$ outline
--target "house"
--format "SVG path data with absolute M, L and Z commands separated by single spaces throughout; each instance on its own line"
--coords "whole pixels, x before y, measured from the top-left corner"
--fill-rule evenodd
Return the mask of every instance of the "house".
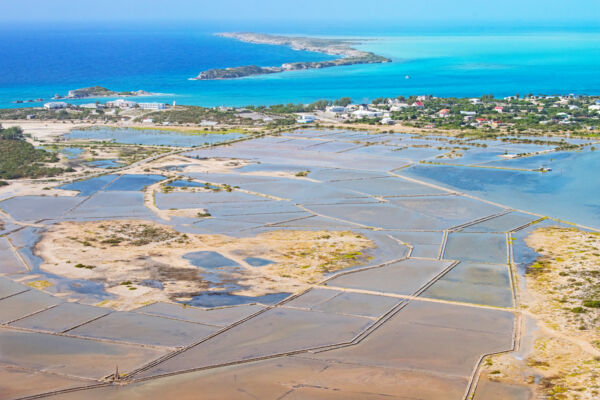
M 409 104 L 405 103 L 397 103 L 391 107 L 390 110 L 390 111 L 394 112 L 398 112 L 403 110 L 404 109 L 409 107 Z
M 478 98 L 473 98 L 469 99 L 469 101 L 471 104 L 477 105 L 482 103 L 480 99 Z
M 499 113 L 503 113 L 503 108 L 505 107 L 501 106 L 496 106 L 494 109 L 495 111 Z
M 412 106 L 418 108 L 424 108 L 424 103 L 420 101 L 417 101 L 413 103 Z
M 164 103 L 139 103 L 139 107 L 142 109 L 147 110 L 162 110 L 166 109 L 166 104 Z
M 352 114 L 355 118 L 359 119 L 366 118 L 372 118 L 381 117 L 384 113 L 380 111 L 374 111 L 363 109 L 362 110 L 358 110 L 353 112 Z
M 316 117 L 311 115 L 302 115 L 298 118 L 297 123 L 301 124 L 305 124 L 314 122 L 316 121 Z
M 155 121 L 151 118 L 146 118 L 148 119 L 144 119 L 143 118 L 142 123 L 146 123 L 151 124 Z
M 438 115 L 443 118 L 448 117 L 450 114 L 450 110 L 448 109 L 443 109 L 438 112 Z
M 44 108 L 49 110 L 62 109 L 69 107 L 67 106 L 69 105 L 65 102 L 50 102 L 45 104 L 44 103 Z
M 591 105 L 587 108 L 591 111 L 598 111 L 596 112 L 600 111 L 600 104 L 595 104 L 597 105 Z
M 474 111 L 460 111 L 460 114 L 463 115 L 469 116 L 473 117 L 476 116 L 477 113 Z
M 395 123 L 396 122 L 392 119 L 388 117 L 381 119 L 381 124 L 384 125 L 394 125 Z
M 570 105 L 568 106 L 569 110 L 577 110 L 580 108 L 576 105 Z

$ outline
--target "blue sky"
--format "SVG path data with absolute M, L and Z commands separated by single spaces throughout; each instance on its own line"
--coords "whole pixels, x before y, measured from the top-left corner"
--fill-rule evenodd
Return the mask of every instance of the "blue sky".
M 222 21 L 243 20 L 262 21 L 267 20 L 312 21 L 332 20 L 339 21 L 396 21 L 400 24 L 448 21 L 459 21 L 481 24 L 506 21 L 526 23 L 541 23 L 546 22 L 572 24 L 578 21 L 600 21 L 600 0 L 454 0 L 1 0 L 0 21 L 107 21 L 134 20 L 138 21 L 159 20 L 203 20 Z

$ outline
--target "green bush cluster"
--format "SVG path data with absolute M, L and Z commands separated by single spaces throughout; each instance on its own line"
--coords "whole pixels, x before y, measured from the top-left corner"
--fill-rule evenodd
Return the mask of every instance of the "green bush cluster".
M 0 179 L 37 178 L 55 176 L 63 172 L 62 168 L 46 166 L 45 163 L 55 163 L 59 161 L 57 155 L 41 149 L 37 149 L 31 144 L 25 140 L 22 129 L 18 127 L 4 128 L 0 125 Z

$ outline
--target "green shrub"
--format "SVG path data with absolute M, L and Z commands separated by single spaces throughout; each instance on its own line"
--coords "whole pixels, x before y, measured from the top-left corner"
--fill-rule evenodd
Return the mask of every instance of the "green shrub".
M 592 308 L 600 308 L 600 300 L 587 300 L 583 302 L 583 306 L 585 307 Z

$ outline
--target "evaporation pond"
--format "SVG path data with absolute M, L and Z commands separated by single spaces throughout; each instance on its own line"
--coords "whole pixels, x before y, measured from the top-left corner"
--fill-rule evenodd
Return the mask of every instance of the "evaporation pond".
M 75 182 L 58 187 L 64 190 L 68 190 L 79 191 L 81 196 L 88 196 L 93 194 L 102 189 L 119 177 L 117 175 L 104 175 L 89 179 Z
M 106 190 L 111 191 L 139 191 L 148 186 L 165 179 L 165 177 L 161 175 L 123 175 L 109 186 Z
M 104 159 L 106 160 L 101 160 L 91 161 L 87 163 L 91 167 L 107 169 L 114 168 L 122 167 L 124 164 L 120 163 L 117 159 Z
M 208 251 L 201 251 L 199 252 L 189 253 L 183 256 L 183 258 L 189 260 L 192 265 L 206 269 L 213 269 L 227 267 L 236 267 L 240 265 L 232 260 L 223 256 L 220 253 Z
M 167 146 L 190 147 L 219 143 L 239 138 L 243 135 L 238 133 L 218 134 L 188 134 L 175 131 L 160 130 L 120 128 L 115 129 L 111 128 L 96 128 L 92 129 L 74 130 L 65 136 L 68 140 L 77 139 L 110 140 L 117 143 L 129 144 Z
M 219 189 L 218 187 L 213 185 L 202 183 L 192 181 L 184 180 L 178 180 L 176 181 L 170 182 L 166 185 L 168 186 L 175 187 L 205 187 L 208 189 Z
M 64 154 L 67 158 L 68 159 L 74 159 L 78 157 L 83 153 L 84 149 L 76 147 L 66 147 L 60 150 L 60 152 Z

